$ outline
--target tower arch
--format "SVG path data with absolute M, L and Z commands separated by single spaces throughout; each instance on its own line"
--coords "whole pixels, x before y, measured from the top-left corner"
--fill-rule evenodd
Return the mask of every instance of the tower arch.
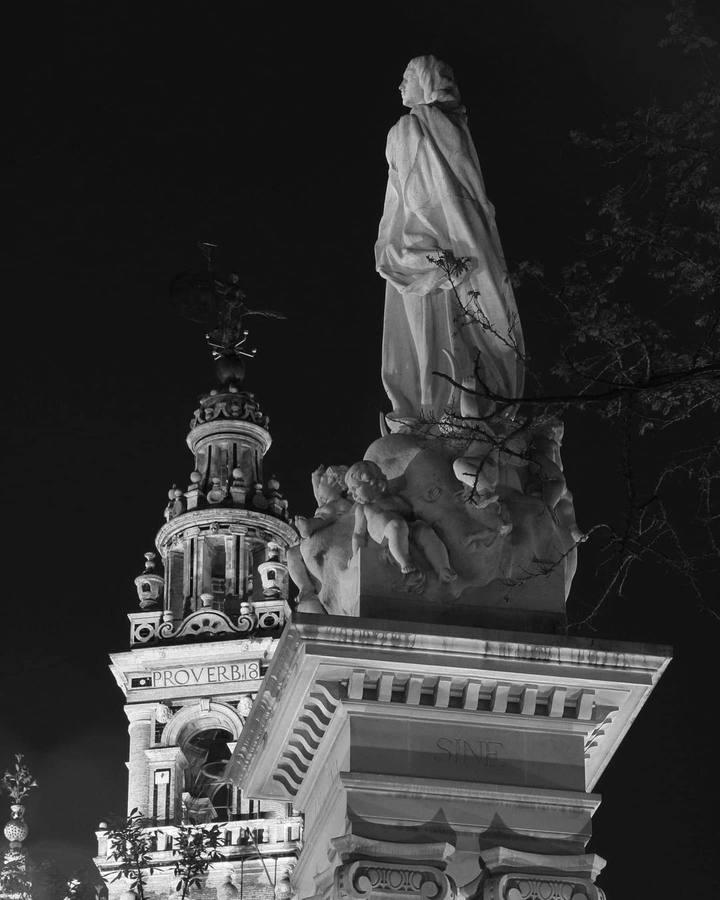
M 201 732 L 215 729 L 227 731 L 232 735 L 232 741 L 238 740 L 242 728 L 243 722 L 237 711 L 229 704 L 212 699 L 209 703 L 200 701 L 182 708 L 174 715 L 163 731 L 162 738 L 162 746 L 169 747 L 183 747 L 196 735 Z

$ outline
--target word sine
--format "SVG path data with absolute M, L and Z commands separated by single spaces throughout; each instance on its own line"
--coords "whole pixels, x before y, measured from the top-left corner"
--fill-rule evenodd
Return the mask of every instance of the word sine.
M 446 754 L 446 759 L 457 765 L 472 765 L 493 766 L 498 765 L 499 761 L 502 756 L 503 743 L 495 741 L 471 741 L 455 738 L 440 738 L 436 742 L 437 749 Z
M 195 666 L 157 670 L 131 679 L 131 687 L 136 688 L 180 687 L 197 685 L 242 682 L 261 679 L 260 660 L 253 660 L 248 662 Z

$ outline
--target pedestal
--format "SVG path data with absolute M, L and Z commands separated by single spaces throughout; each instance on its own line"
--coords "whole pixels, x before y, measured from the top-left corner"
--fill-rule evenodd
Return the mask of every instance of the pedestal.
M 591 835 L 591 818 L 601 799 L 592 789 L 669 661 L 667 649 L 554 636 L 379 620 L 298 614 L 282 638 L 237 745 L 228 775 L 251 797 L 286 800 L 305 813 L 305 843 L 292 879 L 297 898 L 416 896 L 437 900 L 454 891 L 462 896 L 512 900 L 595 900 L 603 895 L 593 884 L 604 862 L 584 850 Z

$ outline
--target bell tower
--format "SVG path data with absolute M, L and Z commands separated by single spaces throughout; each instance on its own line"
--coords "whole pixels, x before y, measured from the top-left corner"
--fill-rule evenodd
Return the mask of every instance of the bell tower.
M 272 442 L 267 418 L 254 394 L 244 390 L 245 359 L 255 354 L 245 349 L 248 332 L 242 325 L 248 315 L 278 316 L 274 312 L 249 310 L 235 274 L 223 279 L 214 270 L 211 245 L 202 245 L 208 263 L 207 272 L 180 276 L 173 285 L 173 298 L 185 314 L 206 326 L 206 339 L 215 361 L 217 386 L 202 396 L 193 414 L 186 442 L 194 459 L 185 489 L 172 485 L 153 551 L 146 552 L 144 570 L 135 580 L 140 610 L 130 614 L 129 650 L 111 654 L 111 670 L 124 695 L 129 735 L 127 810 L 137 809 L 157 836 L 145 896 L 173 894 L 173 839 L 177 824 L 218 824 L 223 834 L 222 861 L 212 865 L 202 895 L 230 900 L 250 890 L 253 896 L 268 897 L 278 893 L 297 854 L 303 823 L 290 804 L 251 799 L 226 780 L 224 772 L 289 613 L 286 553 L 297 540 L 277 478 L 264 476 L 263 460 Z M 113 876 L 105 827 L 99 828 L 97 865 L 104 876 Z M 123 880 L 109 883 L 110 896 L 124 892 Z

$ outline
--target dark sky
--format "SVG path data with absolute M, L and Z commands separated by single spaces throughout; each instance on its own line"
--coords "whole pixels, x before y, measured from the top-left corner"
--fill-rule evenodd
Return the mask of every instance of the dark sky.
M 197 240 L 219 241 L 225 266 L 238 271 L 252 303 L 285 311 L 288 322 L 252 325 L 259 354 L 247 380 L 270 416 L 274 442 L 266 471 L 276 471 L 295 513 L 313 510 L 308 474 L 320 463 L 353 462 L 377 435 L 378 410 L 387 408 L 379 377 L 383 284 L 374 273 L 373 246 L 386 185 L 385 135 L 402 111 L 397 86 L 409 58 L 432 51 L 455 67 L 508 260 L 537 258 L 551 264 L 571 258 L 583 232 L 583 200 L 597 176 L 568 143 L 570 129 L 594 129 L 678 85 L 675 57 L 655 49 L 663 30 L 664 2 L 521 0 L 297 5 L 294 13 L 250 3 L 191 2 L 27 4 L 4 23 L 6 160 L 2 177 L 7 237 L 2 245 L 4 337 L 4 608 L 0 694 L 0 764 L 25 751 L 42 786 L 27 803 L 33 853 L 90 856 L 96 822 L 124 806 L 127 735 L 121 695 L 106 667 L 108 651 L 127 646 L 127 612 L 137 608 L 133 580 L 161 522 L 168 486 L 186 483 L 192 464 L 184 440 L 196 396 L 213 385 L 200 329 L 178 318 L 168 303 L 167 284 L 180 271 L 198 267 Z M 603 637 L 673 643 L 677 657 L 602 779 L 592 849 L 610 860 L 602 883 L 610 898 L 710 896 L 718 885 L 712 803 L 715 752 L 709 735 L 718 627 L 698 612 L 687 590 L 648 568 L 599 621 Z M 567 428 L 564 458 L 581 522 L 595 522 L 611 493 L 601 433 Z M 517 295 L 528 347 L 540 368 L 551 355 L 536 298 Z M 592 548 L 583 549 L 570 606 L 587 602 L 595 590 Z M 720 13 L 710 2 L 700 6 L 712 31 L 720 35 Z

